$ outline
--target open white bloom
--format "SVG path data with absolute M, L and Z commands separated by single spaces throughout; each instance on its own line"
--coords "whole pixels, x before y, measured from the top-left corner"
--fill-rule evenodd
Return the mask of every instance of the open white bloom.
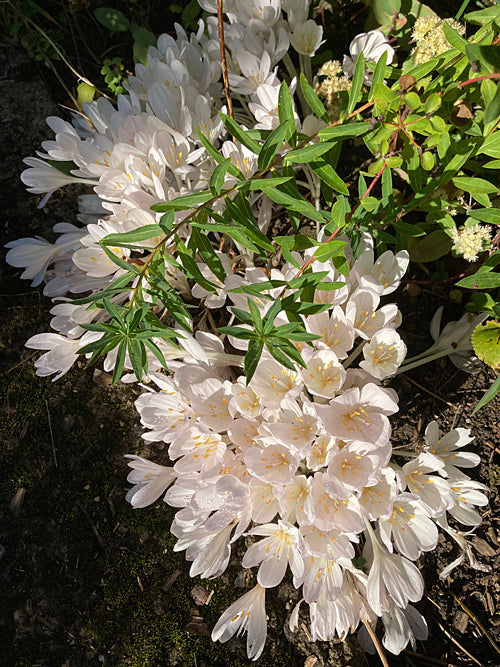
M 376 63 L 380 58 L 384 52 L 387 52 L 387 64 L 392 64 L 395 53 L 394 49 L 390 46 L 385 35 L 379 30 L 372 30 L 367 33 L 362 33 L 356 36 L 349 46 L 350 56 L 344 56 L 342 68 L 347 77 L 352 77 L 359 55 L 363 52 L 365 63 L 369 62 Z M 369 69 L 365 67 L 364 81 L 365 85 L 370 85 L 373 77 L 373 73 Z
M 428 628 L 424 618 L 410 603 L 406 608 L 402 609 L 396 604 L 390 604 L 388 611 L 382 613 L 382 621 L 384 624 L 384 634 L 382 640 L 383 646 L 394 655 L 399 655 L 406 647 L 409 643 L 415 652 L 416 646 L 416 640 L 426 640 L 428 636 Z M 361 645 L 364 650 L 375 655 L 376 649 L 365 627 L 361 627 L 359 631 L 358 636 Z
M 139 456 L 131 455 L 124 455 L 131 460 L 128 464 L 132 469 L 127 478 L 127 481 L 135 485 L 127 492 L 126 499 L 135 508 L 142 508 L 151 504 L 161 496 L 175 479 L 177 475 L 172 468 L 167 467 L 156 464 Z
M 369 538 L 366 543 L 364 553 L 369 565 L 369 571 L 366 591 L 368 603 L 375 613 L 379 616 L 390 609 L 390 599 L 401 608 L 405 608 L 409 601 L 416 602 L 422 598 L 424 587 L 423 578 L 416 566 L 405 557 L 390 553 L 378 540 L 367 522 L 367 531 Z
M 449 350 L 448 356 L 452 362 L 456 367 L 469 373 L 477 373 L 483 367 L 481 362 L 472 354 L 473 350 L 471 339 L 472 332 L 477 325 L 485 320 L 488 315 L 484 313 L 477 315 L 473 313 L 466 313 L 457 321 L 448 322 L 440 332 L 441 320 L 444 308 L 444 306 L 439 307 L 434 315 L 430 325 L 430 332 L 432 337 L 435 342 L 425 353 L 427 355 L 434 354 L 438 352 Z
M 296 22 L 293 31 L 290 35 L 290 42 L 293 47 L 299 54 L 312 57 L 322 43 L 323 32 L 323 28 L 311 19 L 309 19 L 303 22 Z
M 455 503 L 451 491 L 449 482 L 433 472 L 444 473 L 444 464 L 438 457 L 424 452 L 404 465 L 400 474 L 400 479 L 403 489 L 407 487 L 414 496 L 418 497 L 423 507 L 430 517 L 440 516 L 444 511 L 452 508 Z
M 289 565 L 294 576 L 300 578 L 304 570 L 304 562 L 302 556 L 304 550 L 303 539 L 297 528 L 287 522 L 279 520 L 277 524 L 270 523 L 258 526 L 249 531 L 248 535 L 258 535 L 266 537 L 249 548 L 242 559 L 242 565 L 247 568 L 256 566 L 260 563 L 257 579 L 260 585 L 269 588 L 276 586 L 281 582 Z
M 432 420 L 427 427 L 425 433 L 425 451 L 426 451 L 440 458 L 445 464 L 444 469 L 450 480 L 462 479 L 468 477 L 457 468 L 471 468 L 476 466 L 480 463 L 480 459 L 479 455 L 473 452 L 465 451 L 456 451 L 460 450 L 474 439 L 470 434 L 470 429 L 458 428 L 453 429 L 440 437 L 438 422 Z
M 212 632 L 212 641 L 227 642 L 236 632 L 238 636 L 247 631 L 247 655 L 252 660 L 257 660 L 263 651 L 267 635 L 267 624 L 265 606 L 265 588 L 258 584 L 248 592 L 231 605 L 222 615 L 216 624 Z
M 402 493 L 394 500 L 392 515 L 388 518 L 378 521 L 381 539 L 387 548 L 392 552 L 392 543 L 401 554 L 411 560 L 417 560 L 422 551 L 431 551 L 436 547 L 438 538 L 438 531 L 435 523 L 429 518 L 416 497 L 406 493 Z

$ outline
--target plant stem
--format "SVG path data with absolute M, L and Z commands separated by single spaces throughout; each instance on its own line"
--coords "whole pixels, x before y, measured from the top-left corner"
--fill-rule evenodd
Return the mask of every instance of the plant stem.
M 226 98 L 228 106 L 229 116 L 234 119 L 232 100 L 230 94 L 225 48 L 223 16 L 223 0 L 217 0 L 218 33 L 219 39 L 221 57 L 221 61 L 223 80 Z

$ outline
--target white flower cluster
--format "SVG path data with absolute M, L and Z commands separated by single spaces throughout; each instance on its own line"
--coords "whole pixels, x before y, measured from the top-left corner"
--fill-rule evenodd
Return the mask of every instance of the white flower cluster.
M 375 262 L 368 242 L 360 259 L 355 262 L 343 287 L 328 294 L 316 293 L 316 298 L 326 297 L 330 310 L 306 317 L 307 328 L 319 338 L 301 349 L 307 368 L 293 372 L 279 365 L 272 357 L 264 355 L 250 383 L 228 375 L 221 341 L 211 334 L 199 332 L 195 338 L 182 342 L 190 355 L 176 364 L 173 377 L 152 376 L 160 391 L 150 390 L 135 403 L 146 429 L 145 440 L 166 442 L 173 467 L 161 467 L 132 456 L 129 480 L 136 484 L 127 496 L 134 507 L 144 507 L 163 495 L 168 504 L 178 509 L 171 530 L 178 539 L 175 550 L 185 550 L 192 576 L 217 577 L 227 568 L 233 543 L 244 535 L 257 537 L 241 559 L 244 568 L 258 567 L 256 587 L 234 603 L 221 617 L 211 636 L 224 642 L 237 632 L 247 631 L 248 656 L 257 660 L 266 640 L 265 590 L 279 585 L 290 567 L 294 586 L 302 589 L 303 600 L 309 605 L 312 639 L 342 638 L 362 622 L 372 623 L 380 616 L 386 628 L 384 645 L 397 654 L 409 643 L 426 636 L 426 622 L 410 604 L 423 596 L 423 578 L 414 563 L 422 553 L 436 548 L 439 524 L 458 540 L 464 536 L 448 526 L 446 512 L 467 526 L 475 526 L 482 520 L 473 506 L 486 504 L 483 485 L 470 480 L 460 469 L 475 466 L 480 460 L 476 454 L 459 451 L 472 440 L 465 429 L 456 429 L 440 438 L 436 421 L 427 428 L 424 447 L 418 454 L 403 453 L 412 459 L 401 467 L 392 461 L 389 416 L 398 410 L 396 392 L 380 386 L 379 380 L 394 374 L 405 357 L 405 347 L 395 329 L 401 319 L 394 303 L 379 307 L 380 296 L 394 291 L 407 266 L 407 253 L 385 253 Z M 364 359 L 356 370 L 349 365 L 361 348 Z M 329 262 L 321 266 L 336 281 L 340 277 Z M 254 300 L 263 313 L 272 301 Z M 364 568 L 357 560 L 361 555 L 367 563 Z M 296 624 L 298 607 L 290 622 Z

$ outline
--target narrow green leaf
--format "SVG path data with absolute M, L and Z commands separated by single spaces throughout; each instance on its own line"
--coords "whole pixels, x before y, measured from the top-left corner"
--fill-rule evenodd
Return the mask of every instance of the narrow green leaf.
M 330 141 L 335 140 L 355 137 L 360 136 L 370 130 L 370 122 L 359 122 L 357 123 L 353 123 L 342 125 L 337 125 L 324 128 L 318 131 L 318 135 L 321 139 Z
M 455 48 L 462 53 L 465 54 L 466 52 L 467 41 L 460 36 L 458 32 L 444 21 L 442 24 L 442 28 L 444 32 L 446 39 L 451 46 Z
M 264 143 L 258 158 L 258 166 L 260 170 L 264 170 L 268 168 L 277 152 L 282 146 L 289 132 L 291 121 L 286 121 L 285 123 L 274 129 Z
M 288 282 L 288 287 L 291 289 L 301 289 L 304 287 L 309 287 L 313 286 L 315 287 L 328 275 L 329 271 L 322 271 L 318 272 L 309 273 L 299 276 L 297 276 Z
M 169 211 L 160 218 L 159 225 L 163 232 L 168 235 L 172 232 L 175 222 L 175 216 L 174 211 Z
M 192 230 L 190 243 L 193 242 L 201 257 L 212 272 L 221 282 L 224 282 L 226 275 L 222 262 L 217 255 L 206 234 L 201 233 L 199 228 L 193 226 Z
M 280 86 L 278 97 L 278 110 L 280 125 L 285 125 L 287 128 L 287 132 L 285 138 L 289 145 L 293 147 L 296 145 L 297 139 L 297 133 L 293 108 L 293 101 L 286 81 L 283 81 Z
M 161 235 L 162 233 L 161 228 L 156 224 L 143 226 L 125 233 L 115 234 L 109 234 L 100 241 L 101 246 L 137 247 L 143 247 L 137 244 L 137 242 L 147 240 Z
M 244 363 L 244 367 L 246 378 L 246 385 L 250 382 L 255 372 L 261 356 L 263 350 L 264 344 L 262 340 L 253 340 L 250 341 L 248 350 L 245 356 Z
M 126 343 L 125 339 L 122 339 L 118 347 L 117 353 L 114 370 L 112 378 L 112 385 L 116 384 L 119 380 L 122 374 L 124 366 L 126 354 Z
M 229 116 L 219 111 L 219 115 L 225 126 L 233 137 L 255 154 L 259 156 L 261 149 L 261 145 L 249 136 L 245 130 L 235 121 Z
M 305 100 L 315 115 L 317 116 L 327 123 L 329 122 L 329 117 L 327 111 L 322 102 L 309 84 L 303 73 L 300 73 L 300 84 Z
M 341 253 L 347 242 L 334 239 L 319 246 L 314 253 L 315 259 L 320 262 L 326 262 L 332 257 Z
M 118 266 L 123 269 L 127 271 L 136 275 L 140 275 L 140 270 L 134 265 L 126 262 L 119 257 L 110 249 L 105 246 L 101 246 L 103 250 L 109 259 Z
M 285 157 L 285 161 L 289 163 L 308 163 L 318 157 L 329 151 L 334 145 L 330 143 L 322 143 L 318 144 L 312 144 L 296 151 L 289 152 Z
M 374 71 L 368 99 L 372 101 L 374 97 L 374 89 L 377 84 L 383 83 L 385 76 L 385 69 L 387 61 L 387 53 L 385 50 L 378 61 Z
M 500 374 L 493 383 L 485 393 L 476 406 L 471 414 L 473 415 L 493 399 L 497 396 L 500 391 Z
M 263 190 L 270 199 L 276 203 L 281 205 L 290 210 L 299 213 L 312 220 L 314 220 L 323 224 L 326 222 L 324 217 L 320 211 L 317 211 L 313 204 L 312 204 L 303 198 L 297 199 L 284 192 L 279 188 L 265 188 Z
M 479 272 L 471 276 L 467 276 L 455 284 L 459 287 L 462 287 L 470 289 L 495 289 L 500 286 L 500 273 L 493 272 L 487 271 L 489 272 Z
M 238 190 L 242 190 L 247 187 L 250 190 L 260 190 L 264 187 L 276 187 L 282 184 L 289 182 L 291 178 L 290 176 L 284 176 L 282 177 L 258 178 L 240 183 L 236 184 L 235 188 Z
M 490 224 L 495 224 L 500 225 L 500 208 L 483 208 L 481 209 L 469 210 L 468 213 L 470 217 Z
M 496 122 L 500 115 L 500 83 L 497 85 L 496 92 L 492 100 L 488 104 L 486 108 L 485 113 L 484 121 L 486 125 Z
M 270 341 L 266 341 L 266 347 L 267 349 L 276 361 L 285 367 L 293 371 L 296 370 L 295 366 L 289 358 L 281 351 L 279 343 L 274 344 Z
M 320 179 L 336 192 L 338 192 L 347 196 L 350 194 L 343 180 L 339 177 L 334 168 L 323 159 L 316 159 L 309 162 L 310 166 Z
M 219 164 L 225 160 L 224 156 L 212 145 L 207 137 L 196 127 L 197 134 L 201 142 L 211 157 Z M 241 171 L 234 165 L 230 163 L 228 166 L 227 171 L 233 176 L 238 179 L 242 180 L 245 178 Z
M 170 201 L 158 203 L 151 206 L 150 209 L 156 212 L 179 211 L 197 207 L 213 199 L 213 195 L 211 191 L 204 191 L 199 193 L 182 196 Z
M 209 186 L 211 191 L 217 196 L 221 194 L 225 179 L 229 164 L 230 164 L 230 158 L 226 158 L 226 159 L 216 166 L 210 178 Z
M 361 92 L 363 84 L 365 67 L 365 61 L 363 52 L 361 52 L 358 57 L 352 79 L 352 86 L 349 92 L 349 100 L 347 109 L 347 113 L 351 114 L 359 100 L 361 100 L 362 94 Z

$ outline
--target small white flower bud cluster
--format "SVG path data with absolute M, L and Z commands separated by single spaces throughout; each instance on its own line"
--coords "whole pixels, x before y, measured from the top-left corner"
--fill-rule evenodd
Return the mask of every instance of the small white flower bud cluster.
M 453 227 L 450 232 L 453 243 L 453 250 L 459 255 L 463 256 L 467 261 L 472 262 L 477 261 L 479 254 L 489 248 L 491 244 L 491 227 L 478 224 L 471 224 L 473 225 L 463 227 L 459 230 Z

